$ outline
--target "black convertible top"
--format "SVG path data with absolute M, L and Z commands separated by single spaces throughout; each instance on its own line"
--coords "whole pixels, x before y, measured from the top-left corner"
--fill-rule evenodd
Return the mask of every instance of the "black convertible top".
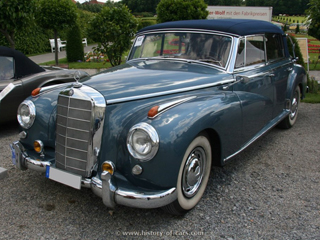
M 146 27 L 140 30 L 139 33 L 144 31 L 148 31 L 158 29 L 200 29 L 224 32 L 242 36 L 253 34 L 266 33 L 278 33 L 283 34 L 283 32 L 280 28 L 269 22 L 260 20 L 242 19 L 213 19 L 209 20 L 191 20 L 179 21 L 167 22 Z
M 4 46 L 0 46 L 0 57 L 2 56 L 9 57 L 13 57 L 15 62 L 15 73 L 14 78 L 19 78 L 32 74 L 43 72 L 46 70 L 44 69 L 35 63 L 18 50 L 15 50 Z

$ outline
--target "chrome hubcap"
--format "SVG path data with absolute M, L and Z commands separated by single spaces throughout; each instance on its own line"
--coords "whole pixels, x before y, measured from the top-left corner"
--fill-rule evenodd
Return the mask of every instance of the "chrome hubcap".
M 297 113 L 298 107 L 298 94 L 299 93 L 295 92 L 292 102 L 291 109 L 290 118 L 293 119 L 294 119 Z
M 205 152 L 202 148 L 198 147 L 192 151 L 188 157 L 188 158 L 184 167 L 182 178 L 182 187 L 184 195 L 188 198 L 190 198 L 194 196 L 197 192 L 201 184 L 203 177 L 205 168 L 206 160 L 206 156 Z

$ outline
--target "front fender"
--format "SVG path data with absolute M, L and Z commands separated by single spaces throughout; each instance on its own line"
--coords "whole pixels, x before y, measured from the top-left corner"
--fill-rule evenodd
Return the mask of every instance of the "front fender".
M 55 146 L 55 127 L 56 129 L 55 122 L 56 114 L 55 114 L 58 95 L 62 88 L 57 88 L 47 93 L 42 95 L 41 94 L 36 97 L 32 97 L 26 98 L 33 102 L 35 106 L 36 110 L 36 117 L 33 126 L 29 129 L 19 128 L 27 133 L 27 137 L 24 139 L 20 139 L 21 143 L 23 143 L 26 148 L 33 149 L 33 144 L 34 140 L 42 140 L 45 146 L 49 147 L 53 149 Z
M 239 138 L 241 135 L 241 110 L 239 101 L 237 96 L 230 92 L 219 92 L 214 94 L 198 96 L 192 100 L 185 102 L 166 111 L 153 119 L 146 118 L 147 111 L 142 118 L 135 117 L 135 123 L 141 122 L 146 122 L 153 126 L 159 134 L 160 142 L 159 150 L 154 158 L 147 162 L 142 162 L 132 157 L 128 152 L 125 146 L 126 144 L 125 140 L 130 126 L 126 127 L 126 131 L 116 146 L 118 155 L 117 166 L 131 183 L 145 187 L 162 188 L 175 187 L 182 159 L 186 149 L 193 139 L 200 133 L 209 129 L 213 130 L 219 135 L 222 148 L 222 156 L 227 156 L 236 149 L 238 148 Z M 141 175 L 136 176 L 131 173 L 132 167 L 138 164 L 144 169 Z

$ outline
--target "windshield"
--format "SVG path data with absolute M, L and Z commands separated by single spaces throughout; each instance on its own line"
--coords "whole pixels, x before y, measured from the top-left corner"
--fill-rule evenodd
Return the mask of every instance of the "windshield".
M 231 37 L 216 34 L 200 33 L 178 32 L 170 32 L 166 33 L 155 33 L 137 36 L 128 60 L 143 58 L 172 58 L 199 61 L 212 64 L 225 68 L 229 58 L 232 39 Z

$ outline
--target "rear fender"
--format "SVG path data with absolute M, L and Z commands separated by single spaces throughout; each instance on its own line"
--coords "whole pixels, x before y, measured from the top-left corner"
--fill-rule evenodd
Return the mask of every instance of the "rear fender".
M 298 85 L 299 87 L 300 85 L 301 95 L 302 100 L 305 96 L 307 84 L 307 78 L 305 69 L 300 65 L 296 64 L 294 64 L 290 74 L 289 75 L 288 79 L 287 88 L 286 98 L 290 100 L 293 95 L 293 93 Z

